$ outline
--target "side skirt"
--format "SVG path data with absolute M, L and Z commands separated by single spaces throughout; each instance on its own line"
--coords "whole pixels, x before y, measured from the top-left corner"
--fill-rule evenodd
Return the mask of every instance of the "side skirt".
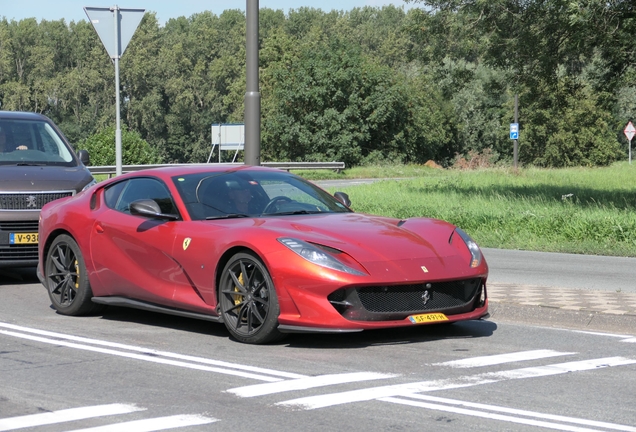
M 219 323 L 223 322 L 222 317 L 204 314 L 177 309 L 170 308 L 154 304 L 126 298 L 114 296 L 112 297 L 93 297 L 92 302 L 112 306 L 126 307 L 161 313 L 190 318 L 205 320 Z
M 279 325 L 278 330 L 282 333 L 352 333 L 364 331 L 361 329 L 337 329 L 325 328 L 309 327 L 301 326 L 283 325 Z

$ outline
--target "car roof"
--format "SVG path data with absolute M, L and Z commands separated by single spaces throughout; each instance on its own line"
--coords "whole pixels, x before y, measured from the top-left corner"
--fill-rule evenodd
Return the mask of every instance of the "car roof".
M 33 112 L 11 111 L 0 111 L 0 119 L 9 119 L 26 120 L 30 120 L 51 121 L 47 117 L 41 114 Z
M 215 173 L 245 171 L 266 171 L 284 173 L 286 172 L 281 169 L 258 166 L 241 165 L 227 164 L 194 164 L 190 165 L 183 165 L 167 166 L 142 170 L 125 174 L 115 178 L 118 179 L 143 176 L 152 176 L 164 179 L 168 179 L 174 176 L 210 172 Z

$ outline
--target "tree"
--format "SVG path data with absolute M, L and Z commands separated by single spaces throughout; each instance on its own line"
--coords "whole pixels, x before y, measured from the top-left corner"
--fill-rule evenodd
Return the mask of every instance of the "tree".
M 130 131 L 124 126 L 121 131 L 122 135 L 122 165 L 158 164 L 162 161 L 155 148 L 151 147 L 136 131 Z M 115 127 L 109 127 L 82 141 L 76 148 L 83 149 L 89 151 L 92 166 L 111 166 L 116 164 L 115 133 Z

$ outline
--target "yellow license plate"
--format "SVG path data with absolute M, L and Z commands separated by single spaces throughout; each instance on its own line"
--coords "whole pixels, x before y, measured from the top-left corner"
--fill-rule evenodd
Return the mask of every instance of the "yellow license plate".
M 38 233 L 9 233 L 9 244 L 38 244 Z
M 448 319 L 446 315 L 442 313 L 431 313 L 427 314 L 421 314 L 409 316 L 408 318 L 413 324 L 428 323 L 448 321 Z

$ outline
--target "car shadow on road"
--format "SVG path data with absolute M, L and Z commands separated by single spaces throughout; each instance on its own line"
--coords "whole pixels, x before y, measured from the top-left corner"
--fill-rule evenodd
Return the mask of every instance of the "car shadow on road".
M 229 337 L 229 333 L 223 324 L 209 321 L 154 312 L 131 308 L 113 306 L 109 306 L 98 314 L 101 319 L 109 321 L 128 322 L 145 326 L 158 327 L 212 336 Z
M 363 331 L 358 333 L 324 334 L 289 334 L 283 340 L 270 344 L 290 348 L 314 348 L 318 349 L 331 348 L 355 349 L 373 346 L 422 343 L 445 339 L 461 339 L 490 337 L 497 328 L 497 324 L 491 321 L 483 320 L 458 322 L 451 324 L 410 326 L 399 328 Z M 112 321 L 127 322 L 148 326 L 154 326 L 204 335 L 232 339 L 223 324 L 135 309 L 111 306 L 99 314 L 100 319 Z
M 21 283 L 28 284 L 39 283 L 39 281 L 36 273 L 36 269 L 32 267 L 26 268 L 14 268 L 0 269 L 0 286 L 4 285 L 8 285 L 23 284 Z
M 409 326 L 401 328 L 370 330 L 357 333 L 331 334 L 293 334 L 281 342 L 290 348 L 343 349 L 350 349 L 365 348 L 371 346 L 396 345 L 431 342 L 444 339 L 456 339 L 479 338 L 492 336 L 498 325 L 492 321 L 482 320 L 457 322 L 452 324 Z

